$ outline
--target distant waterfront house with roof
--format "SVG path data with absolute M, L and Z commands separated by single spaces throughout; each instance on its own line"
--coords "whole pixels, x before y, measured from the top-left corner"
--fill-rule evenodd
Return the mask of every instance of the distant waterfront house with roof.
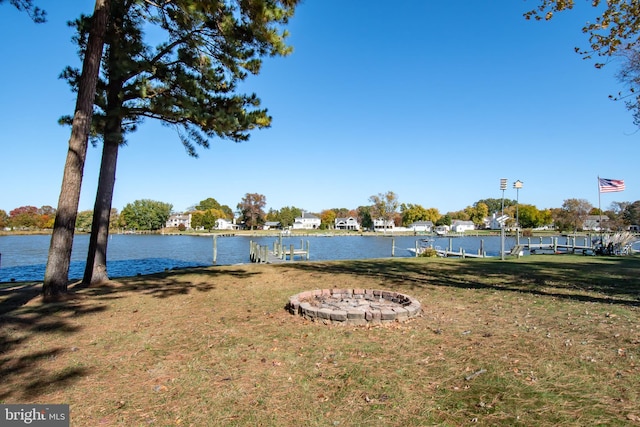
M 407 226 L 408 229 L 414 232 L 431 232 L 433 229 L 433 225 L 432 221 L 415 221 Z
M 185 214 L 184 212 L 179 214 L 174 214 L 170 215 L 170 216 L 166 222 L 165 227 L 170 228 L 179 228 L 180 224 L 184 225 L 185 229 L 191 229 L 191 221 L 192 215 L 189 213 Z
M 448 225 L 439 225 L 434 228 L 434 232 L 439 235 L 444 235 L 450 232 L 450 226 Z
M 607 223 L 609 220 L 608 216 L 604 215 L 588 215 L 583 223 L 583 231 L 598 231 L 610 228 Z
M 334 223 L 335 229 L 346 230 L 360 230 L 360 225 L 355 217 L 349 217 L 347 218 L 335 218 Z
M 281 223 L 278 221 L 266 221 L 263 227 L 264 230 L 268 230 L 281 229 Z
M 222 218 L 218 218 L 215 222 L 215 228 L 219 230 L 235 230 L 239 228 L 237 224 L 235 224 L 235 220 L 230 220 Z
M 316 229 L 320 227 L 321 221 L 320 219 L 308 213 L 302 212 L 301 217 L 295 218 L 292 228 L 295 229 Z
M 493 213 L 491 217 L 488 217 L 484 219 L 485 228 L 488 228 L 493 230 L 497 230 L 501 229 L 501 225 L 499 221 L 497 219 L 502 215 L 499 213 Z
M 453 220 L 451 226 L 451 232 L 462 233 L 467 231 L 471 231 L 475 230 L 475 225 L 472 221 L 458 220 Z
M 395 224 L 393 220 L 385 220 L 381 218 L 373 220 L 373 223 L 374 231 L 391 231 L 395 228 Z

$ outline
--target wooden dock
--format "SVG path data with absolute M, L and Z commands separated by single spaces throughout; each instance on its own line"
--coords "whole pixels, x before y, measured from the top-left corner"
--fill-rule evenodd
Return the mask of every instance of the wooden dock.
M 304 247 L 304 242 L 301 242 L 301 247 L 296 249 L 292 243 L 288 248 L 283 245 L 281 239 L 276 241 L 275 241 L 272 247 L 265 245 L 260 245 L 256 242 L 250 241 L 250 261 L 256 263 L 282 263 L 287 261 L 302 260 L 309 260 L 309 240 L 306 244 L 306 250 Z
M 445 257 L 449 257 L 472 258 L 479 258 L 492 257 L 487 255 L 483 252 L 475 253 L 471 252 L 467 252 L 463 249 L 461 247 L 459 251 L 455 251 L 440 249 L 435 249 L 438 256 Z
M 438 256 L 447 257 L 473 258 L 483 258 L 487 257 L 484 248 L 484 241 L 482 238 L 480 241 L 480 246 L 477 252 L 478 253 L 468 252 L 461 248 L 457 251 L 453 251 L 453 239 L 449 237 L 449 242 L 448 249 L 444 249 L 436 248 L 436 252 L 438 253 Z
M 417 258 L 425 249 L 431 249 L 435 251 L 438 256 L 443 257 L 477 258 L 483 258 L 488 257 L 484 249 L 484 240 L 480 240 L 480 247 L 476 253 L 472 252 L 468 252 L 461 248 L 457 251 L 455 251 L 451 248 L 453 247 L 452 238 L 449 238 L 449 245 L 448 249 L 441 249 L 439 246 L 433 247 L 433 240 L 429 241 L 430 245 L 426 246 L 420 244 L 420 240 L 415 242 L 415 249 L 411 248 L 410 251 L 414 253 Z M 392 257 L 394 253 L 392 249 Z M 394 247 L 395 243 L 393 243 Z
M 538 243 L 532 242 L 532 238 L 527 238 L 526 244 L 520 240 L 519 245 L 533 254 L 539 251 L 542 253 L 549 252 L 556 254 L 582 252 L 583 254 L 592 253 L 596 250 L 595 249 L 590 240 L 590 236 L 580 236 L 580 240 L 582 240 L 582 244 L 580 244 L 577 236 L 569 236 L 566 244 L 558 244 L 558 237 L 549 237 L 546 243 L 542 237 L 536 238 L 540 240 Z

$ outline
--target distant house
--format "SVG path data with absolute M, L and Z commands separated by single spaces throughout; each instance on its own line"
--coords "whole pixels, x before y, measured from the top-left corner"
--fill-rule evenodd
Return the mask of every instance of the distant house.
M 264 230 L 268 230 L 279 229 L 281 228 L 281 223 L 278 221 L 266 221 L 263 227 Z
M 410 224 L 406 227 L 411 231 L 418 232 L 431 232 L 433 228 L 433 224 L 432 221 L 417 221 Z
M 180 224 L 184 225 L 185 229 L 191 229 L 191 220 L 192 216 L 190 213 L 184 214 L 183 212 L 179 214 L 174 214 L 170 215 L 170 216 L 166 222 L 165 227 L 170 228 L 179 228 Z
M 610 219 L 605 215 L 588 215 L 583 224 L 583 231 L 599 231 L 603 229 L 607 229 L 608 227 L 607 223 Z M 602 219 L 602 223 L 600 222 Z
M 215 224 L 215 228 L 219 230 L 235 230 L 239 228 L 238 225 L 235 224 L 235 220 L 230 220 L 232 221 L 222 218 L 220 218 L 216 220 Z
M 316 229 L 320 227 L 321 221 L 320 219 L 308 213 L 302 212 L 301 217 L 295 218 L 292 229 Z
M 501 225 L 499 221 L 497 219 L 502 215 L 499 213 L 495 213 L 489 218 L 485 218 L 484 222 L 487 227 L 493 230 L 497 230 L 501 229 Z
M 475 224 L 471 221 L 457 220 L 453 220 L 451 226 L 451 231 L 454 232 L 459 233 L 463 233 L 467 231 L 470 231 L 475 230 Z
M 358 230 L 360 229 L 360 225 L 356 219 L 352 217 L 347 217 L 349 218 L 335 218 L 334 223 L 335 229 L 346 230 Z
M 447 225 L 439 225 L 435 227 L 434 232 L 439 235 L 444 235 L 450 232 L 450 227 Z
M 385 220 L 381 218 L 373 220 L 373 223 L 374 231 L 393 231 L 395 224 L 393 220 Z

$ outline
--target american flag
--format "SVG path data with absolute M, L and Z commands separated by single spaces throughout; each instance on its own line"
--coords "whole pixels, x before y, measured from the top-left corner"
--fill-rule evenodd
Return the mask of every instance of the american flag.
M 625 190 L 624 180 L 607 179 L 603 178 L 599 178 L 599 189 L 600 193 L 613 192 L 617 192 Z

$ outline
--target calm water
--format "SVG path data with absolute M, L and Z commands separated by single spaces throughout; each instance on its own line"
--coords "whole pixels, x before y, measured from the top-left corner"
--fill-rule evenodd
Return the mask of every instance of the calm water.
M 213 265 L 213 238 L 209 236 L 121 235 L 112 235 L 109 241 L 107 266 L 110 277 L 129 276 L 153 273 L 175 268 Z M 409 236 L 384 237 L 380 236 L 337 236 L 333 237 L 315 236 L 311 237 L 284 237 L 283 242 L 288 248 L 291 243 L 297 248 L 310 242 L 310 260 L 332 260 L 382 258 L 390 257 L 392 253 L 392 242 L 395 242 L 395 257 L 413 257 L 408 248 L 414 248 L 419 237 Z M 43 280 L 48 251 L 50 236 L 33 235 L 29 236 L 0 236 L 0 282 L 15 281 L 39 281 Z M 250 240 L 256 241 L 260 244 L 272 246 L 277 237 L 261 237 L 236 236 L 232 237 L 217 237 L 217 265 L 226 265 L 248 263 Z M 436 238 L 433 245 L 446 250 L 450 246 L 456 251 L 462 248 L 469 253 L 477 253 L 482 241 L 486 255 L 496 256 L 500 254 L 500 236 L 480 237 L 465 236 L 454 238 Z M 88 234 L 75 236 L 69 277 L 78 280 L 83 275 L 89 238 Z M 507 237 L 504 245 L 507 250 L 514 246 L 516 239 Z M 578 244 L 584 244 L 579 238 Z

